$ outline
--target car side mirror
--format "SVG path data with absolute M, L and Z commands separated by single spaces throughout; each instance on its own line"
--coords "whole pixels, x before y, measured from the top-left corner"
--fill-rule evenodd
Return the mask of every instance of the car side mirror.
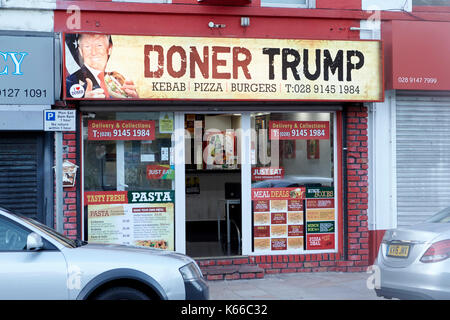
M 42 237 L 36 233 L 34 231 L 27 236 L 27 240 L 26 247 L 27 251 L 38 251 L 42 249 L 44 245 L 43 242 Z

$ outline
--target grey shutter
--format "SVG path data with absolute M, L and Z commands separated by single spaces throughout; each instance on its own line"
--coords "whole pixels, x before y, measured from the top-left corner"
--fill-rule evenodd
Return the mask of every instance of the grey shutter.
M 410 92 L 397 92 L 396 101 L 396 141 L 397 187 L 397 222 L 399 227 L 406 226 L 421 222 L 438 211 L 450 205 L 450 96 L 432 92 L 427 94 Z
M 43 148 L 43 140 L 42 133 L 0 132 L 0 206 L 10 210 L 42 221 L 43 219 L 43 204 L 42 189 L 43 181 L 42 176 Z

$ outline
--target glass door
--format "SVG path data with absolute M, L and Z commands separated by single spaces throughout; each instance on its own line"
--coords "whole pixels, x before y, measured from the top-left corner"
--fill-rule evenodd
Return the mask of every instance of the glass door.
M 185 126 L 186 178 L 186 254 L 196 257 L 241 255 L 242 251 L 241 178 L 241 165 L 239 157 L 240 153 L 241 114 L 185 114 Z

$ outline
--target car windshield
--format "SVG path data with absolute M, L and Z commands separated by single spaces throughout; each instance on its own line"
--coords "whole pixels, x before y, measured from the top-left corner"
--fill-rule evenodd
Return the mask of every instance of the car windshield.
M 35 220 L 25 217 L 21 215 L 15 214 L 15 216 L 21 219 L 25 222 L 32 225 L 33 227 L 37 228 L 53 239 L 66 246 L 66 247 L 75 248 L 83 244 L 78 241 L 79 240 L 73 240 L 66 237 L 45 225 Z
M 446 208 L 427 219 L 426 222 L 435 223 L 450 223 L 450 207 L 448 207 Z

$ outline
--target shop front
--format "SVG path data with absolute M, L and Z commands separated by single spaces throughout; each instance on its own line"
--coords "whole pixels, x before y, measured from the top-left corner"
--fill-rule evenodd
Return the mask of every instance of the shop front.
M 370 114 L 374 144 L 373 156 L 374 170 L 373 197 L 374 201 L 371 240 L 375 257 L 385 231 L 391 228 L 404 227 L 422 222 L 435 213 L 449 206 L 448 190 L 450 175 L 447 169 L 449 152 L 448 127 L 450 119 L 450 79 L 448 72 L 450 65 L 445 56 L 449 49 L 448 43 L 442 40 L 450 31 L 450 23 L 445 21 L 393 21 L 385 21 L 382 25 L 385 55 L 386 97 L 384 103 L 376 103 Z M 428 54 L 420 53 L 424 49 Z
M 182 252 L 199 259 L 203 267 L 223 260 L 225 264 L 263 264 L 277 263 L 277 256 L 304 267 L 362 268 L 368 254 L 358 240 L 368 228 L 362 213 L 347 205 L 366 205 L 367 135 L 362 128 L 368 122 L 363 101 L 382 101 L 381 45 L 378 41 L 267 39 L 100 34 L 86 33 L 65 33 L 65 101 L 80 109 L 80 142 L 83 204 L 82 237 L 91 242 L 128 244 Z M 355 243 L 349 238 L 355 238 L 360 248 L 359 264 L 347 261 L 349 256 L 356 260 Z M 95 66 L 94 52 L 103 52 L 103 62 Z M 361 223 L 360 230 L 352 232 L 356 222 Z M 319 255 L 326 263 L 319 263 Z
M 0 185 L 0 206 L 10 210 L 38 220 L 49 225 L 53 224 L 53 174 L 52 170 L 53 160 L 53 134 L 44 131 L 44 110 L 50 109 L 55 100 L 54 35 L 49 33 L 27 32 L 11 32 L 3 32 L 0 36 Z

